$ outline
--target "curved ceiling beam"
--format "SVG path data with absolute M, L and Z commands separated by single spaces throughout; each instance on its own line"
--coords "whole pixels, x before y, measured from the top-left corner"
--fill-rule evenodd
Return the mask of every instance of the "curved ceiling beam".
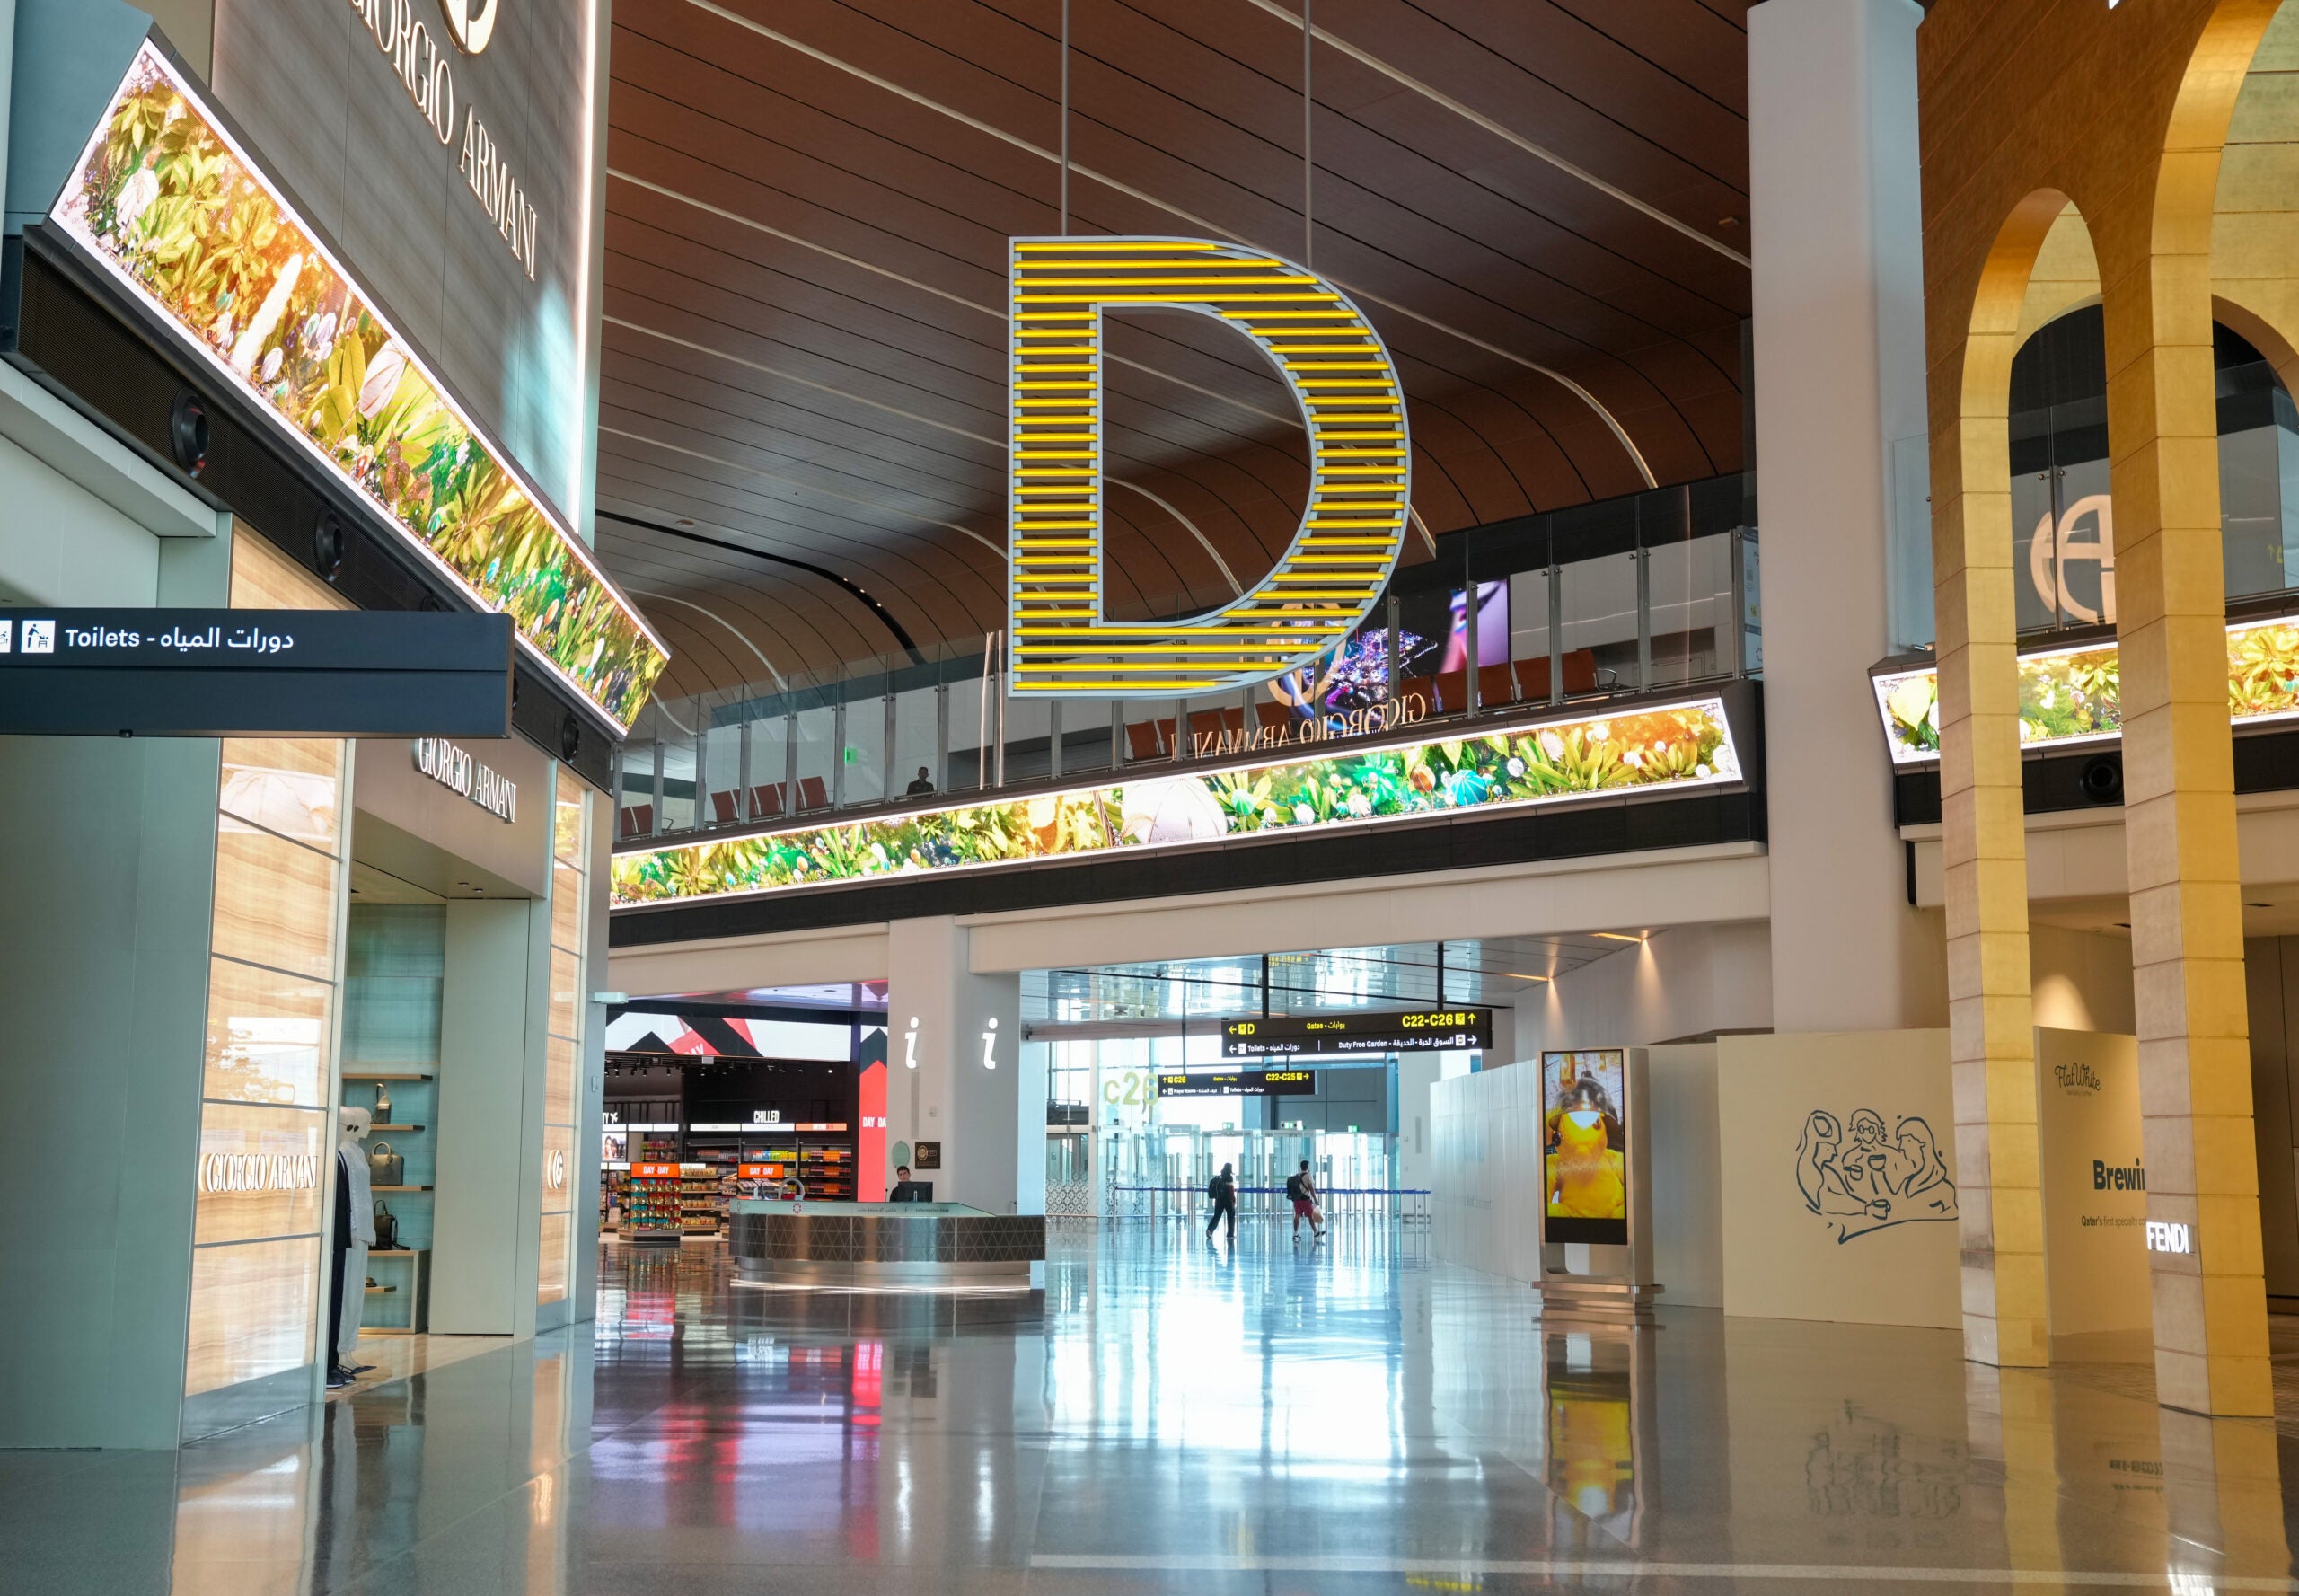
M 1206 534 L 1183 512 L 1165 498 L 1147 488 L 1105 473 L 1105 481 L 1117 486 L 1125 488 L 1149 500 L 1170 516 L 1190 533 L 1215 565 L 1231 589 L 1232 597 L 1243 596 L 1244 587 Z
M 800 491 L 863 507 L 885 516 L 939 526 L 975 541 L 1001 560 L 1007 556 L 1005 549 L 977 532 L 959 524 L 891 507 L 880 501 L 841 493 L 782 474 L 764 470 L 623 429 L 601 426 L 598 432 L 632 440 L 764 480 L 783 483 Z M 859 587 L 840 578 L 841 584 L 878 610 L 876 600 L 868 598 Z M 784 563 L 797 564 L 801 562 L 785 560 Z M 904 647 L 912 647 L 904 636 Z M 889 627 L 896 624 L 887 616 Z M 780 560 L 785 557 L 765 556 Z
M 1035 144 L 708 0 L 685 0 L 687 4 L 1057 166 L 1189 223 L 1209 237 L 1219 237 L 1256 248 L 1250 240 L 1156 196 Z M 1385 308 L 1555 382 L 1575 396 L 1599 418 L 1626 453 L 1645 487 L 1658 487 L 1657 478 L 1620 421 L 1588 388 L 1563 373 L 1461 331 L 1390 299 L 1332 278 L 1358 299 Z M 933 293 L 953 300 L 959 297 L 936 288 Z
M 979 313 L 1004 323 L 1008 319 L 1004 312 L 778 228 L 676 190 L 611 166 L 606 175 L 789 243 L 815 251 L 848 266 L 857 268 Z M 1231 404 L 1266 419 L 1284 423 L 1290 419 L 1224 392 L 1202 387 L 1148 365 L 1106 351 L 1104 357 L 1108 364 L 1126 366 L 1177 384 L 1220 402 Z
M 804 378 L 727 351 L 682 339 L 669 333 L 609 314 L 603 319 L 618 327 L 755 370 L 766 375 L 799 383 L 822 392 L 865 405 L 1000 450 L 1007 446 L 1007 441 L 973 432 L 948 422 L 888 405 L 832 385 Z M 1205 534 L 1184 514 L 1166 500 L 1147 489 L 1105 472 L 1105 480 L 1117 486 L 1125 488 L 1151 499 L 1188 530 L 1214 561 L 1235 592 L 1242 592 L 1242 586 Z M 1138 368 L 1206 394 L 1211 392 L 1144 366 Z M 1284 422 L 1286 418 L 1240 401 L 1230 401 L 1273 421 Z M 740 466 L 726 462 L 716 462 L 737 470 L 754 471 L 754 468 Z M 989 547 L 988 540 L 975 533 L 966 533 Z M 652 444 L 659 440 L 639 438 L 637 440 Z M 992 550 L 1002 557 L 1004 551 Z M 677 445 L 661 445 L 666 448 Z M 622 434 L 635 437 L 639 435 Z M 1423 535 L 1428 535 L 1424 525 Z
M 802 570 L 831 581 L 868 607 L 915 663 L 925 664 L 924 657 L 904 628 L 882 604 L 857 584 L 824 567 L 647 519 L 601 509 L 595 512 L 597 517 L 649 530 L 659 533 Z
M 669 595 L 634 587 L 629 589 L 639 595 L 691 609 L 707 617 L 724 628 L 747 648 L 770 674 L 778 690 L 787 687 L 786 680 L 772 663 L 746 634 L 727 619 L 703 605 Z
M 1745 269 L 1753 267 L 1750 258 L 1531 140 L 1386 61 L 1343 40 L 1323 27 L 1311 24 L 1311 34 L 1316 40 L 1583 183 L 1739 264 Z M 1299 29 L 1303 19 L 1273 0 L 1249 0 L 1255 7 Z

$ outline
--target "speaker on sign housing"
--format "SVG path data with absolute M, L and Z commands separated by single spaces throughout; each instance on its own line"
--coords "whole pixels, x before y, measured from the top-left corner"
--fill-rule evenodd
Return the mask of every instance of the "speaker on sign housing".
M 560 756 L 563 763 L 572 763 L 579 754 L 582 743 L 582 728 L 576 716 L 570 712 L 562 715 L 559 731 L 559 744 Z
M 211 438 L 211 423 L 203 400 L 189 387 L 179 390 L 171 408 L 169 428 L 170 446 L 176 464 L 189 475 L 197 479 L 206 470 Z
M 2078 780 L 2085 798 L 2094 804 L 2106 805 L 2121 803 L 2123 794 L 2123 776 L 2120 753 L 2104 753 L 2087 761 L 2080 771 Z
M 312 560 L 314 569 L 323 579 L 332 584 L 340 573 L 345 555 L 346 535 L 340 518 L 332 508 L 322 507 L 315 519 L 313 535 Z

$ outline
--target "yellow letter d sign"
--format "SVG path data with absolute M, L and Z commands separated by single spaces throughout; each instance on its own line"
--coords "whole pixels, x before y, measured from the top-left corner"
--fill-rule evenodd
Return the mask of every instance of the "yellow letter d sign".
M 1014 239 L 1010 243 L 1009 542 L 1010 692 L 1019 696 L 1109 698 L 1185 696 L 1261 681 L 1310 660 L 1352 631 L 1371 610 L 1397 560 L 1407 513 L 1410 450 L 1402 392 L 1392 360 L 1373 326 L 1338 287 L 1282 257 L 1199 238 L 1102 237 Z M 1176 309 L 1202 314 L 1237 328 L 1264 352 L 1299 403 L 1309 437 L 1311 472 L 1307 510 L 1282 557 L 1266 577 L 1221 610 L 1180 621 L 1133 622 L 1106 620 L 1103 499 L 1102 313 L 1108 307 Z

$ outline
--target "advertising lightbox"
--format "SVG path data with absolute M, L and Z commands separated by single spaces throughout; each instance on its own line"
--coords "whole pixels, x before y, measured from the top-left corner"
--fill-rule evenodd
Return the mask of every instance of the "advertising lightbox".
M 1544 1164 L 1543 1232 L 1546 1242 L 1626 1246 L 1629 1242 L 1629 1154 L 1626 1050 L 1616 1048 L 1545 1052 L 1541 1056 Z

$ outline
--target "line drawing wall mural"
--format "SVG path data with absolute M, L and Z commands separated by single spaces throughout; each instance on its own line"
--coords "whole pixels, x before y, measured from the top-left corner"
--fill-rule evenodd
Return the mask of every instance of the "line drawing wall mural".
M 1822 1219 L 1840 1244 L 1876 1230 L 1907 1222 L 1952 1221 L 1958 1217 L 1957 1194 L 1930 1124 L 1919 1115 L 1900 1117 L 1888 1138 L 1884 1116 L 1864 1107 L 1849 1115 L 1849 1138 L 1835 1115 L 1818 1108 L 1809 1114 L 1800 1133 L 1794 1174 L 1809 1211 Z

